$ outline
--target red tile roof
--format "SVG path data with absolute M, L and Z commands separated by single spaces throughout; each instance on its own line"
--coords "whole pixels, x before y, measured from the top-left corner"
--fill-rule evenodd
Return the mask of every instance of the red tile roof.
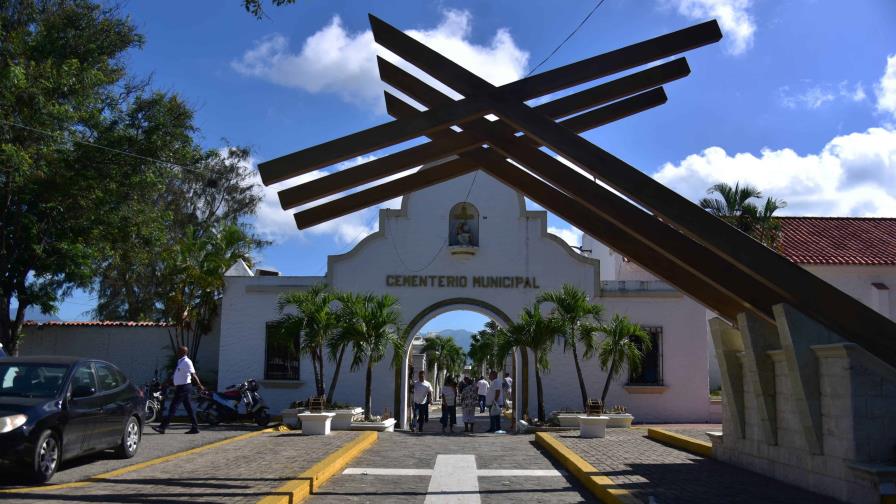
M 783 255 L 794 262 L 802 264 L 854 265 L 896 265 L 896 218 L 805 217 L 780 217 L 781 229 L 780 250 Z
M 36 321 L 25 321 L 24 326 L 37 326 L 41 327 L 52 326 L 72 326 L 95 327 L 171 327 L 171 324 L 155 322 L 112 321 L 44 321 L 40 322 Z

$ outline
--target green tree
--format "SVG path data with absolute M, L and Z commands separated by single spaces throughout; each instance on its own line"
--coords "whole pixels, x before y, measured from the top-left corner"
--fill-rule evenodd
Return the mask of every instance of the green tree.
M 489 320 L 484 325 L 483 329 L 474 334 L 471 339 L 470 349 L 468 353 L 472 362 L 473 368 L 481 374 L 483 367 L 487 369 L 497 369 L 501 367 L 501 363 L 499 359 L 499 342 L 502 330 L 495 321 Z
M 81 142 L 103 142 L 108 131 L 117 129 L 114 120 L 121 110 L 133 109 L 143 86 L 128 79 L 124 58 L 127 51 L 141 47 L 143 39 L 134 26 L 114 9 L 86 1 L 22 0 L 0 3 L 0 200 L 0 341 L 13 355 L 17 350 L 26 308 L 36 306 L 48 314 L 75 288 L 87 288 L 93 279 L 95 260 L 115 246 L 108 237 L 115 235 L 122 217 L 131 210 L 125 206 L 129 196 L 157 177 L 151 170 L 137 171 L 126 163 L 109 162 L 109 155 Z
M 586 359 L 593 355 L 597 346 L 596 337 L 603 309 L 601 305 L 591 303 L 584 291 L 569 284 L 564 284 L 559 290 L 543 292 L 537 299 L 538 304 L 548 303 L 553 305 L 551 315 L 560 325 L 564 352 L 572 350 L 582 401 L 582 408 L 586 407 L 588 396 L 587 388 L 583 376 L 577 347 L 580 343 L 584 350 L 584 355 Z
M 707 190 L 707 194 L 717 194 L 719 198 L 703 198 L 698 202 L 701 207 L 745 233 L 750 235 L 771 248 L 777 248 L 780 232 L 780 224 L 773 214 L 780 209 L 786 207 L 786 202 L 769 197 L 764 202 L 762 208 L 758 207 L 752 200 L 761 198 L 763 193 L 757 188 L 749 184 L 736 183 L 733 187 L 726 183 L 716 183 Z
M 436 335 L 425 339 L 421 352 L 427 356 L 427 362 L 435 365 L 437 369 L 437 375 L 432 378 L 438 384 L 442 383 L 445 377 L 450 374 L 458 374 L 462 372 L 465 361 L 463 349 L 454 342 L 453 338 L 448 336 Z
M 187 346 L 191 359 L 195 360 L 202 337 L 209 332 L 219 309 L 224 287 L 224 272 L 239 259 L 251 264 L 251 254 L 255 246 L 251 237 L 235 223 L 228 223 L 215 230 L 188 229 L 184 237 L 166 251 L 161 274 L 162 281 L 167 287 L 167 292 L 163 300 L 163 317 L 174 326 L 169 331 L 172 348 Z
M 243 6 L 246 11 L 258 19 L 260 19 L 266 16 L 266 14 L 263 8 L 263 0 L 243 0 Z M 280 6 L 294 4 L 296 0 L 271 0 L 272 5 L 279 7 Z
M 507 329 L 501 345 L 501 355 L 506 356 L 515 348 L 520 348 L 532 352 L 535 365 L 535 371 L 537 402 L 537 416 L 542 422 L 546 419 L 542 378 L 541 374 L 550 370 L 549 354 L 553 346 L 555 340 L 562 331 L 562 327 L 555 318 L 542 316 L 538 303 L 534 303 L 531 307 L 524 308 L 518 321 L 510 325 Z
M 328 343 L 339 330 L 339 316 L 333 305 L 337 296 L 324 284 L 317 284 L 304 291 L 287 292 L 278 298 L 278 310 L 281 314 L 277 323 L 283 332 L 293 337 L 299 343 L 297 347 L 299 354 L 310 356 L 313 365 L 317 396 L 325 396 L 324 373 L 325 349 Z M 294 310 L 294 313 L 285 313 L 289 310 Z
M 626 366 L 632 374 L 640 373 L 645 353 L 651 349 L 652 343 L 650 336 L 640 325 L 633 323 L 625 316 L 615 314 L 609 323 L 601 325 L 600 330 L 605 336 L 599 345 L 598 354 L 601 369 L 607 372 L 607 376 L 601 396 L 601 403 L 605 404 L 610 384 L 617 374 Z
M 351 339 L 353 354 L 350 368 L 355 371 L 366 365 L 365 388 L 365 420 L 371 420 L 372 400 L 372 378 L 373 366 L 384 359 L 390 349 L 394 352 L 391 367 L 399 366 L 404 356 L 404 343 L 400 337 L 398 302 L 396 298 L 390 295 L 380 295 L 367 294 L 352 297 L 344 306 L 345 311 L 344 330 L 348 332 Z

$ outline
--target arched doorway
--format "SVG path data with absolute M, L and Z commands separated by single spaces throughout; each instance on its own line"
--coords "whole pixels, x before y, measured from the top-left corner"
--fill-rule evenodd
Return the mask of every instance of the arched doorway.
M 402 366 L 396 372 L 395 407 L 399 414 L 399 421 L 401 428 L 408 429 L 408 407 L 409 401 L 408 386 L 410 382 L 409 363 L 411 356 L 413 338 L 427 323 L 439 316 L 448 312 L 465 310 L 480 314 L 496 322 L 500 327 L 505 328 L 512 323 L 512 319 L 501 309 L 489 303 L 480 300 L 469 298 L 450 298 L 435 303 L 423 309 L 412 318 L 406 326 L 405 339 L 405 353 Z M 519 349 L 514 349 L 513 356 L 513 378 L 515 384 L 522 384 L 522 374 Z M 519 407 L 522 387 L 514 386 L 512 391 L 513 397 L 513 415 L 517 426 L 520 418 Z

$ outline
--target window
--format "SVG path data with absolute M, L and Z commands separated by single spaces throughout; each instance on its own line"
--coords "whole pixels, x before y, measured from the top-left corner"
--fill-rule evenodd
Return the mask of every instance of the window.
M 79 366 L 72 377 L 71 386 L 71 391 L 83 386 L 97 391 L 97 386 L 93 371 L 90 365 L 87 364 Z
M 95 368 L 97 380 L 100 386 L 100 391 L 105 392 L 111 391 L 117 389 L 122 386 L 124 382 L 121 375 L 117 370 L 106 364 L 96 363 Z
M 297 349 L 299 342 L 300 335 L 288 334 L 281 331 L 278 324 L 271 322 L 266 325 L 265 369 L 264 376 L 266 380 L 300 380 L 300 361 Z
M 60 365 L 53 365 L 31 364 L 0 364 L 0 396 L 51 398 L 58 395 L 63 379 L 68 367 Z
M 629 379 L 629 384 L 636 385 L 662 385 L 662 327 L 658 327 L 642 326 L 650 336 L 652 343 L 651 349 L 645 355 L 641 371 L 638 375 L 630 374 Z

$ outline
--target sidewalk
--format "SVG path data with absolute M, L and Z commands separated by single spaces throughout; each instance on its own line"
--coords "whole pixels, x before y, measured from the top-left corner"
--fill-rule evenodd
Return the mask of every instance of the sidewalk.
M 620 488 L 628 491 L 643 502 L 676 503 L 776 503 L 787 504 L 809 502 L 813 504 L 833 504 L 837 501 L 719 461 L 704 458 L 658 443 L 646 437 L 647 429 L 607 429 L 605 438 L 581 439 L 576 432 L 552 434 L 560 441 L 610 479 Z

